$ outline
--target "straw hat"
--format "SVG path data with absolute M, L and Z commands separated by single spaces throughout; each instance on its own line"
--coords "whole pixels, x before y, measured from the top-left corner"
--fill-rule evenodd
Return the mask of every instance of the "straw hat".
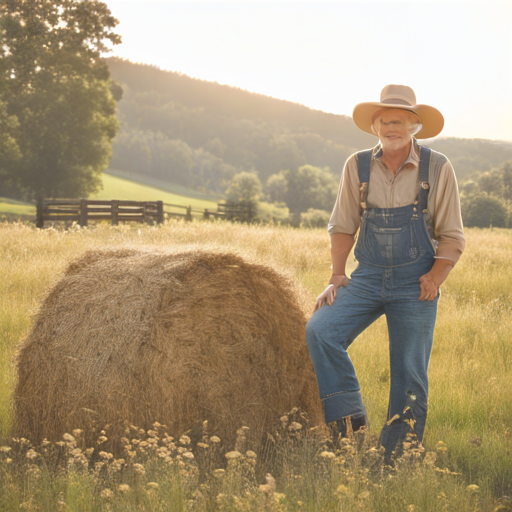
M 365 132 L 375 135 L 371 128 L 373 123 L 373 117 L 376 112 L 383 108 L 396 108 L 410 111 L 417 115 L 420 119 L 422 124 L 422 128 L 414 137 L 424 139 L 434 137 L 442 131 L 444 124 L 444 119 L 442 114 L 435 108 L 427 105 L 420 104 L 416 104 L 416 97 L 412 88 L 402 85 L 395 85 L 391 84 L 384 87 L 381 93 L 381 97 L 380 102 L 370 102 L 360 103 L 355 106 L 353 113 L 353 119 L 356 125 Z

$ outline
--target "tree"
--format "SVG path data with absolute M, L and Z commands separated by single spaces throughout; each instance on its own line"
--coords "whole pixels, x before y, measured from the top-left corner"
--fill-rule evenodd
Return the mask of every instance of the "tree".
M 470 227 L 506 227 L 509 213 L 506 205 L 501 199 L 483 192 L 477 194 L 469 197 L 463 197 L 461 201 L 461 206 L 462 218 L 465 226 Z
M 501 180 L 496 168 L 481 174 L 478 179 L 478 183 L 480 191 L 489 194 L 499 197 L 501 192 L 502 186 Z
M 305 165 L 294 171 L 285 171 L 288 183 L 288 188 L 286 196 L 286 202 L 292 213 L 304 212 L 310 208 L 322 210 L 331 210 L 334 204 L 338 187 L 338 181 L 328 168 L 320 168 L 310 165 Z
M 256 172 L 252 172 L 242 171 L 234 176 L 229 185 L 226 192 L 229 201 L 251 204 L 256 206 L 260 198 L 262 190 L 261 183 Z
M 15 134 L 18 127 L 17 117 L 7 115 L 6 104 L 0 100 L 0 186 L 4 189 L 13 185 L 9 170 L 16 164 L 20 157 L 20 153 L 18 145 L 16 141 Z
M 5 102 L 7 114 L 16 120 L 15 140 L 21 156 L 7 168 L 7 177 L 31 197 L 86 196 L 101 186 L 101 172 L 107 167 L 111 154 L 111 142 L 117 132 L 116 106 L 110 89 L 109 70 L 101 55 L 109 50 L 111 45 L 120 44 L 120 37 L 111 31 L 118 23 L 104 3 L 91 0 L 64 0 L 42 1 L 0 0 L 0 100 Z
M 503 186 L 503 198 L 509 201 L 512 201 L 512 160 L 503 163 L 501 167 L 502 178 Z
M 266 193 L 271 202 L 285 202 L 288 190 L 288 180 L 286 175 L 282 170 L 279 173 L 271 175 L 268 179 L 266 183 Z
M 256 171 L 246 172 L 248 171 L 243 171 L 234 175 L 226 191 L 228 200 L 238 203 L 248 208 L 248 220 L 252 221 L 258 210 L 259 202 L 262 190 L 262 186 L 257 174 Z

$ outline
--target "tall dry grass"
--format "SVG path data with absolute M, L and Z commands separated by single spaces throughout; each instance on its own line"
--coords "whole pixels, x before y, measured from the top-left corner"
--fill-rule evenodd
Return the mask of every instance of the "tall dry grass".
M 505 230 L 467 230 L 467 250 L 443 287 L 430 370 L 430 407 L 424 443 L 427 450 L 435 450 L 441 440 L 442 465 L 462 476 L 444 476 L 437 471 L 409 471 L 389 479 L 379 493 L 373 491 L 362 501 L 353 497 L 340 501 L 336 491 L 342 484 L 352 492 L 350 482 L 341 483 L 341 473 L 334 467 L 328 470 L 316 450 L 316 441 L 302 446 L 300 478 L 283 471 L 277 478 L 277 490 L 287 495 L 280 504 L 264 505 L 271 510 L 493 510 L 502 496 L 512 494 L 512 314 L 512 263 L 509 256 L 512 248 L 512 232 Z M 172 222 L 160 227 L 107 226 L 85 229 L 39 231 L 23 224 L 2 224 L 0 230 L 0 433 L 9 436 L 11 394 L 14 382 L 13 354 L 18 343 L 28 331 L 31 317 L 49 287 L 57 281 L 69 261 L 89 249 L 123 245 L 133 246 L 179 244 L 216 245 L 284 271 L 297 282 L 304 308 L 311 309 L 316 295 L 324 288 L 330 273 L 329 240 L 325 230 L 297 230 L 283 227 L 234 225 L 221 223 L 190 223 Z M 380 319 L 357 340 L 351 349 L 374 432 L 378 431 L 385 419 L 389 378 L 385 319 Z M 93 477 L 72 473 L 66 480 L 52 480 L 47 489 L 52 496 L 64 491 L 89 504 L 75 505 L 74 510 L 101 510 L 105 503 L 92 498 L 98 493 Z M 204 510 L 260 510 L 253 504 L 237 505 L 222 497 L 220 502 Z M 179 492 L 185 508 L 190 491 L 175 485 L 173 492 Z M 293 443 L 285 456 L 297 461 Z M 240 494 L 251 479 L 230 486 L 241 485 Z M 155 506 L 144 505 L 147 510 L 164 510 Z M 466 485 L 478 485 L 478 493 L 474 488 L 466 489 Z M 128 508 L 138 509 L 131 500 Z M 111 510 L 124 509 L 110 504 Z M 23 496 L 31 491 L 24 486 Z M 349 468 L 358 475 L 354 465 Z

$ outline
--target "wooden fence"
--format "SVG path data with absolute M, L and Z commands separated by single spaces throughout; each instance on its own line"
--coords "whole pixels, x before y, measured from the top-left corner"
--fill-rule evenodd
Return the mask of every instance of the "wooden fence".
M 216 211 L 194 209 L 190 206 L 176 205 L 156 201 L 148 202 L 112 200 L 70 200 L 61 199 L 57 200 L 42 200 L 37 203 L 36 227 L 43 228 L 45 222 L 61 221 L 76 222 L 83 227 L 88 225 L 89 221 L 100 221 L 104 220 L 111 221 L 111 225 L 117 225 L 121 222 L 163 223 L 166 218 L 178 217 L 188 221 L 198 217 L 203 219 L 220 218 L 233 221 L 250 222 L 253 218 L 252 208 L 248 205 L 233 203 L 219 203 Z

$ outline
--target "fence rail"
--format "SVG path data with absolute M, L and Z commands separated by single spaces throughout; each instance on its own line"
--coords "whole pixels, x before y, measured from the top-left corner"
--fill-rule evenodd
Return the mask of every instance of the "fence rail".
M 190 222 L 195 217 L 206 219 L 215 218 L 222 218 L 233 221 L 250 222 L 253 217 L 252 208 L 248 205 L 236 203 L 219 203 L 216 211 L 194 209 L 190 206 L 177 205 L 155 201 L 143 202 L 139 201 L 71 199 L 45 200 L 38 201 L 37 206 L 36 227 L 43 228 L 45 222 L 58 221 L 76 222 L 82 227 L 87 226 L 90 221 L 110 220 L 113 226 L 120 222 L 163 223 L 166 218 L 178 217 Z
M 58 200 L 44 200 L 38 201 L 37 206 L 36 227 L 43 228 L 46 221 L 75 221 L 81 226 L 87 226 L 90 221 L 110 220 L 113 226 L 121 222 L 160 223 L 164 221 L 163 212 L 163 201 L 146 202 L 113 200 L 66 200 L 60 199 Z

